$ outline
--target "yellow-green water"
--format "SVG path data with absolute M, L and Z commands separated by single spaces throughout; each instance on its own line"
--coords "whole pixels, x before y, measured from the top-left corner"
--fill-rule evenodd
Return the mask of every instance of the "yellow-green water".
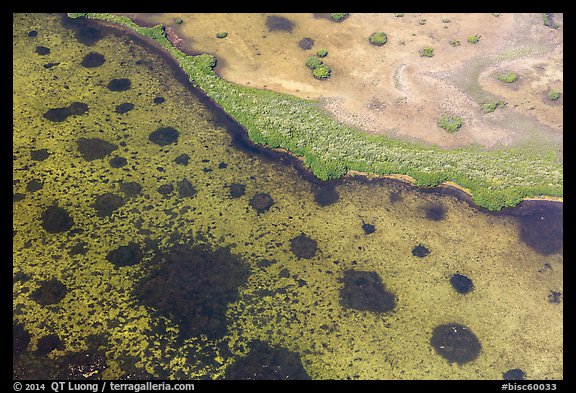
M 14 193 L 27 195 L 13 204 L 13 295 L 14 321 L 31 334 L 27 352 L 14 359 L 17 375 L 32 377 L 38 360 L 32 355 L 42 337 L 56 332 L 64 344 L 45 357 L 56 362 L 67 353 L 88 350 L 94 337 L 105 337 L 98 349 L 105 353 L 107 367 L 92 377 L 115 379 L 126 376 L 128 359 L 151 375 L 182 379 L 223 378 L 226 368 L 246 354 L 253 339 L 298 352 L 305 370 L 314 379 L 500 379 L 507 370 L 521 368 L 529 379 L 562 379 L 563 302 L 549 302 L 550 291 L 563 292 L 563 257 L 560 251 L 543 256 L 520 240 L 519 224 L 513 217 L 484 214 L 456 197 L 418 192 L 395 182 L 360 182 L 349 178 L 337 184 L 338 202 L 322 207 L 314 201 L 315 186 L 302 178 L 292 167 L 260 159 L 235 149 L 225 128 L 174 73 L 163 57 L 113 29 L 90 47 L 76 40 L 75 30 L 61 26 L 59 15 L 17 14 L 13 16 L 14 128 L 13 133 Z M 202 337 L 178 339 L 179 326 L 139 302 L 133 292 L 147 272 L 156 251 L 146 245 L 157 241 L 159 251 L 199 238 L 201 233 L 212 248 L 227 246 L 250 266 L 250 275 L 227 311 L 228 328 L 225 337 L 212 340 Z M 344 308 L 340 303 L 343 273 L 350 269 L 376 272 L 398 301 L 392 313 L 377 313 Z M 458 366 L 438 355 L 429 343 L 434 327 L 448 323 L 465 324 L 478 338 L 482 346 L 478 359 Z M 108 217 L 100 217 L 92 206 L 97 196 L 109 192 L 122 196 L 120 182 L 137 181 L 143 190 Z M 42 212 L 55 202 L 68 211 L 75 223 L 70 231 L 52 234 L 41 227 Z M 55 305 L 42 306 L 31 297 L 41 282 L 55 277 L 69 288 L 65 297 Z M 145 251 L 141 264 L 118 268 L 105 259 L 109 251 L 134 241 Z M 88 162 L 78 153 L 78 138 L 100 138 L 119 146 L 107 157 Z M 303 232 L 318 242 L 318 253 L 311 259 L 299 259 L 290 251 L 291 240 Z M 55 124 L 42 116 L 50 109 L 69 106 L 73 102 L 87 103 L 89 111 Z M 166 125 L 180 130 L 178 143 L 161 147 L 148 141 L 149 133 Z M 475 290 L 462 296 L 452 288 L 448 279 L 456 272 L 472 278 Z M 248 203 L 259 192 L 269 193 L 276 203 L 260 215 Z M 95 50 L 107 59 L 99 68 L 81 67 L 83 56 Z M 186 177 L 198 191 L 194 198 L 179 198 L 176 184 Z M 130 78 L 131 89 L 115 93 L 105 87 L 113 78 Z M 436 221 L 426 218 L 425 206 L 443 205 L 445 218 Z M 230 183 L 246 184 L 245 196 L 230 199 Z M 46 148 L 51 155 L 44 161 L 31 160 L 30 151 Z M 425 259 L 412 255 L 413 247 L 423 243 L 431 252 Z M 108 160 L 117 155 L 128 159 L 126 167 L 112 169 Z M 136 107 L 123 115 L 115 113 L 116 105 L 131 101 Z M 71 256 L 68 251 L 79 242 L 86 242 L 87 253 Z M 173 184 L 176 191 L 168 198 L 156 191 L 163 184 Z M 31 193 L 25 188 L 33 178 L 43 183 L 42 189 Z M 173 160 L 185 152 L 191 157 L 188 165 L 176 165 Z M 374 224 L 376 232 L 366 235 L 361 223 Z M 38 44 L 51 49 L 46 56 L 34 52 Z M 153 102 L 158 95 L 166 99 L 161 105 Z M 32 29 L 39 33 L 35 38 L 27 35 Z M 262 260 L 275 261 L 266 267 Z M 399 192 L 402 199 L 391 202 Z

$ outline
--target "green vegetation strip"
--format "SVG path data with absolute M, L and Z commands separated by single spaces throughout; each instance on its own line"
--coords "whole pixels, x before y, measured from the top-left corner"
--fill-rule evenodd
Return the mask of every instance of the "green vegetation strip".
M 306 166 L 319 178 L 325 180 L 342 177 L 350 170 L 381 175 L 401 174 L 411 176 L 419 186 L 435 186 L 449 180 L 469 190 L 475 203 L 492 210 L 498 210 L 505 206 L 515 206 L 525 197 L 546 196 L 562 196 L 563 170 L 558 155 L 553 149 L 543 152 L 541 147 L 518 147 L 486 151 L 476 147 L 461 148 L 448 150 L 394 139 L 378 135 L 371 135 L 336 121 L 315 101 L 298 98 L 290 95 L 236 85 L 221 78 L 214 72 L 215 58 L 206 54 L 190 56 L 173 47 L 165 35 L 163 26 L 142 27 L 126 17 L 99 13 L 84 14 L 67 14 L 71 17 L 84 17 L 108 21 L 128 27 L 140 34 L 155 40 L 173 56 L 189 77 L 192 84 L 201 89 L 246 129 L 251 140 L 271 148 L 283 148 L 302 158 Z

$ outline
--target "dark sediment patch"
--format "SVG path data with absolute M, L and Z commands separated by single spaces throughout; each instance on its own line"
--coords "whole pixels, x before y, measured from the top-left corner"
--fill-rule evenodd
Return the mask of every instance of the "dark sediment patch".
M 375 232 L 376 230 L 375 226 L 371 224 L 365 223 L 363 223 L 362 226 L 362 228 L 365 234 L 371 234 Z
M 139 183 L 135 182 L 121 182 L 119 188 L 120 186 L 120 191 L 124 193 L 127 197 L 135 197 L 141 194 L 142 190 L 142 186 Z
M 59 302 L 65 297 L 68 292 L 67 287 L 61 282 L 54 278 L 49 280 L 41 282 L 38 289 L 31 293 L 31 298 L 41 305 L 48 305 L 55 304 Z
M 426 218 L 433 221 L 439 221 L 444 219 L 446 214 L 446 210 L 445 208 L 442 204 L 436 203 L 438 204 L 431 204 L 424 207 L 424 209 L 426 214 Z
M 460 365 L 475 360 L 478 356 L 481 350 L 481 345 L 478 339 L 472 331 L 465 326 L 458 324 L 453 323 L 436 326 L 433 331 L 430 343 L 439 355 L 443 357 L 451 363 L 455 362 Z
M 158 96 L 153 99 L 153 103 L 157 105 L 162 103 L 165 102 L 165 98 L 161 96 Z
M 50 157 L 50 153 L 48 153 L 48 149 L 39 149 L 37 150 L 32 150 L 30 153 L 30 159 L 33 161 L 43 161 L 49 157 Z
M 173 192 L 174 190 L 174 186 L 171 184 L 164 184 L 166 185 L 162 185 L 157 188 L 157 192 L 161 194 L 166 197 L 170 196 Z
M 32 37 L 33 38 L 38 36 L 38 31 L 34 30 L 32 30 L 27 33 L 28 38 L 29 37 Z
M 130 243 L 125 246 L 120 246 L 117 248 L 108 252 L 106 259 L 117 267 L 122 267 L 131 266 L 140 263 L 143 257 L 143 254 L 139 246 L 135 243 Z
M 520 369 L 512 369 L 507 371 L 502 374 L 503 380 L 524 380 L 526 375 L 524 371 Z
M 81 138 L 77 140 L 78 149 L 83 158 L 87 161 L 91 161 L 103 158 L 110 154 L 114 151 L 118 149 L 118 146 L 107 141 L 103 140 L 99 138 Z
M 111 193 L 106 193 L 96 197 L 93 207 L 97 212 L 97 215 L 100 217 L 110 216 L 113 212 L 119 208 L 124 205 L 125 201 L 121 196 Z
M 59 233 L 68 231 L 74 224 L 73 220 L 67 211 L 63 208 L 56 205 L 52 205 L 47 208 L 41 215 L 42 226 L 47 232 L 52 233 Z
M 91 52 L 84 56 L 84 57 L 81 63 L 82 66 L 88 68 L 95 68 L 101 66 L 106 61 L 105 56 L 97 52 Z
M 174 162 L 179 165 L 188 165 L 190 158 L 190 157 L 188 154 L 184 153 L 174 159 Z
M 381 312 L 388 312 L 393 310 L 396 305 L 396 298 L 394 294 L 387 291 L 381 281 L 379 276 L 376 272 L 372 272 L 351 270 L 345 270 L 343 279 L 344 285 L 340 292 L 340 302 L 343 307 L 355 309 L 360 311 Z
M 430 252 L 428 248 L 421 244 L 419 244 L 413 248 L 412 251 L 412 255 L 421 258 L 423 258 L 430 254 Z
M 550 293 L 548 295 L 548 302 L 555 304 L 559 304 L 561 301 L 562 295 L 560 291 L 550 291 Z
M 66 120 L 69 116 L 76 115 L 81 115 L 87 112 L 89 108 L 87 104 L 80 102 L 74 102 L 67 107 L 55 108 L 49 109 L 44 115 L 45 118 L 53 122 L 62 122 Z
M 26 196 L 26 194 L 22 193 L 17 193 L 13 194 L 13 202 L 18 202 L 24 200 Z
M 133 103 L 125 102 L 127 103 L 123 103 L 116 106 L 115 111 L 115 112 L 119 114 L 123 114 L 128 112 L 134 109 L 135 105 Z
M 396 203 L 397 202 L 402 201 L 403 198 L 401 192 L 397 191 L 390 193 L 389 197 L 389 201 L 392 203 Z
M 110 166 L 114 168 L 119 168 L 123 167 L 127 165 L 127 159 L 123 157 L 117 156 L 116 156 L 109 160 L 109 162 Z
M 305 50 L 309 50 L 313 47 L 315 42 L 314 41 L 313 39 L 309 37 L 306 37 L 304 38 L 298 42 L 298 46 L 302 49 Z
M 271 31 L 281 31 L 292 32 L 293 26 L 294 28 L 294 23 L 287 18 L 275 15 L 267 16 L 266 24 L 270 32 Z
M 228 248 L 219 248 L 213 251 L 207 246 L 197 245 L 193 247 L 176 246 L 164 253 L 159 253 L 153 262 L 153 267 L 140 282 L 135 292 L 136 297 L 144 304 L 171 318 L 179 325 L 181 337 L 206 335 L 209 339 L 222 338 L 227 332 L 226 311 L 230 303 L 238 300 L 238 288 L 245 283 L 249 273 L 248 265 L 230 252 Z
M 59 65 L 61 63 L 57 62 L 52 62 L 54 63 L 47 63 L 42 66 L 46 69 L 50 69 Z
M 186 179 L 184 179 L 178 182 L 177 183 L 177 184 L 179 195 L 182 198 L 186 197 L 190 198 L 194 197 L 197 193 L 197 192 L 196 188 L 192 185 L 190 181 Z
M 302 233 L 300 235 L 292 239 L 291 240 L 291 251 L 299 258 L 309 259 L 315 256 L 317 252 L 317 242 L 306 235 L 307 234 Z
M 116 78 L 118 79 L 113 79 L 108 83 L 107 87 L 110 91 L 117 92 L 126 91 L 130 89 L 131 87 L 131 83 L 130 79 L 126 78 Z
M 41 181 L 34 179 L 33 179 L 27 184 L 26 188 L 27 192 L 31 192 L 32 193 L 37 191 L 43 188 L 43 184 Z
M 227 164 L 224 162 L 220 162 L 218 166 L 218 169 L 223 169 L 227 168 L 228 164 Z
M 35 50 L 35 52 L 39 55 L 44 56 L 50 54 L 51 51 L 50 48 L 49 48 L 42 46 L 37 46 Z
M 42 337 L 38 340 L 37 349 L 34 353 L 38 356 L 45 356 L 54 350 L 61 350 L 65 348 L 63 343 L 57 334 L 49 334 Z
M 94 21 L 92 21 L 86 18 L 78 18 L 74 19 L 66 17 L 62 19 L 64 27 L 74 29 L 74 35 L 77 41 L 87 46 L 92 46 L 102 39 L 107 34 L 106 30 L 101 27 Z
M 315 193 L 315 197 L 314 198 L 316 203 L 320 206 L 327 206 L 336 203 L 339 199 L 339 193 L 337 192 L 332 184 L 329 184 L 319 188 Z
M 17 323 L 13 323 L 13 332 L 12 336 L 13 340 L 13 358 L 17 358 L 26 351 L 28 346 L 30 342 L 30 335 L 21 324 Z
M 269 210 L 274 203 L 275 203 L 272 197 L 267 193 L 258 193 L 252 197 L 249 203 L 251 207 L 255 209 L 259 214 L 263 213 Z
M 177 142 L 179 135 L 179 131 L 172 127 L 161 127 L 150 133 L 149 138 L 150 141 L 161 146 L 168 145 Z
M 284 348 L 272 348 L 265 343 L 260 341 L 251 342 L 250 352 L 244 357 L 237 360 L 226 369 L 225 374 L 225 379 L 230 380 L 311 380 L 310 376 L 306 372 L 301 362 L 300 355 L 296 352 L 290 351 Z
M 68 255 L 72 257 L 76 255 L 85 255 L 88 250 L 87 245 L 88 245 L 86 242 L 80 241 L 70 248 Z
M 229 185 L 230 197 L 233 198 L 238 198 L 244 195 L 245 193 L 245 185 L 243 184 L 237 183 L 233 183 Z
M 60 364 L 56 372 L 56 375 L 54 379 L 65 380 L 98 380 L 102 379 L 102 373 L 108 366 L 106 360 L 105 353 L 101 351 L 97 351 L 89 350 L 90 351 L 79 352 L 66 355 L 62 358 L 58 360 Z
M 451 284 L 454 289 L 459 293 L 464 294 L 470 292 L 473 288 L 473 283 L 471 279 L 464 275 L 457 273 L 453 275 L 452 274 L 450 281 Z

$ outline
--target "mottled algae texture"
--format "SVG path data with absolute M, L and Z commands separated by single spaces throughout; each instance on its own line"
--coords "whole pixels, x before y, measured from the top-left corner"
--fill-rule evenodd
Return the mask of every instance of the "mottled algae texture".
M 549 240 L 562 234 L 547 229 L 551 218 L 559 221 L 562 217 L 533 209 L 517 215 L 487 214 L 454 196 L 422 191 L 398 182 L 348 178 L 324 185 L 303 176 L 288 160 L 272 160 L 236 147 L 222 112 L 192 89 L 172 63 L 132 36 L 96 23 L 43 14 L 13 14 L 14 127 L 13 132 L 13 370 L 14 378 L 53 379 L 506 379 L 562 379 L 563 258 L 561 241 L 543 243 L 534 233 L 546 233 Z M 283 20 L 270 19 L 269 30 L 292 28 Z

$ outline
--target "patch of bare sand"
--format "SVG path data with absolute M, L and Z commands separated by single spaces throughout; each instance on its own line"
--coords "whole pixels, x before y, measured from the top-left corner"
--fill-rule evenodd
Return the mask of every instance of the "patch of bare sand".
M 239 84 L 286 93 L 309 99 L 320 99 L 328 111 L 338 120 L 366 131 L 450 148 L 474 144 L 489 147 L 500 145 L 507 146 L 530 138 L 547 142 L 561 143 L 562 129 L 562 101 L 552 102 L 545 97 L 550 88 L 562 92 L 563 31 L 544 27 L 541 14 L 502 14 L 498 17 L 491 14 L 404 14 L 403 18 L 390 14 L 352 14 L 341 24 L 309 14 L 281 14 L 294 23 L 291 31 L 270 31 L 266 23 L 269 14 L 223 14 L 136 14 L 128 15 L 147 23 L 162 23 L 173 28 L 183 40 L 184 49 L 190 53 L 212 53 L 218 58 L 217 72 L 225 79 Z M 306 58 L 322 48 L 330 53 L 322 60 L 332 68 L 331 78 L 323 81 L 314 79 L 305 64 Z M 461 116 L 464 125 L 457 133 L 448 134 L 436 124 L 442 113 Z M 515 86 L 505 86 L 494 77 L 495 73 L 503 69 L 516 71 L 521 76 Z M 487 100 L 505 100 L 508 106 L 488 114 L 481 111 L 480 104 Z M 382 48 L 371 45 L 367 39 L 374 31 L 385 31 L 389 41 Z M 314 44 L 310 50 L 302 50 L 297 43 L 305 37 L 313 38 Z M 420 57 L 419 51 L 425 47 L 434 47 L 434 57 Z M 467 36 L 480 35 L 480 41 L 475 44 L 467 43 Z M 218 31 L 229 32 L 225 39 L 215 38 Z M 555 15 L 555 21 L 563 24 L 562 15 Z M 460 46 L 451 46 L 450 40 L 459 40 Z M 184 19 L 184 24 L 174 24 L 176 18 Z

